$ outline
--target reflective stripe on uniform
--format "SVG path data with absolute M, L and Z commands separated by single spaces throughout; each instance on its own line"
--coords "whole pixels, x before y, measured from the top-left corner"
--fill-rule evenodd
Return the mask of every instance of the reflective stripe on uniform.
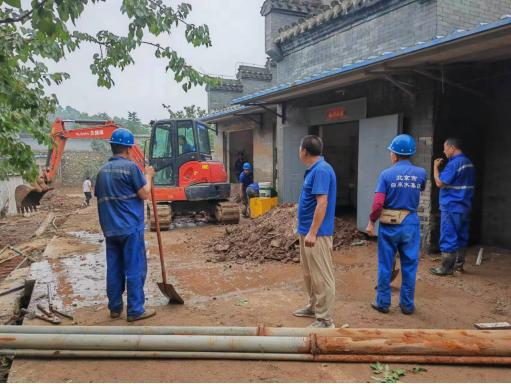
M 130 175 L 131 173 L 131 171 L 130 170 L 115 168 L 106 168 L 106 167 L 101 170 L 101 173 L 114 173 Z
M 447 189 L 454 189 L 458 190 L 473 189 L 476 187 L 472 186 L 454 186 L 448 185 L 444 187 Z
M 472 164 L 467 164 L 460 166 L 457 170 L 458 173 L 467 168 L 472 168 L 475 166 Z
M 102 204 L 100 203 L 116 200 L 127 200 L 132 199 L 137 197 L 137 194 L 130 194 L 132 195 L 116 196 L 108 196 L 98 199 L 98 204 Z

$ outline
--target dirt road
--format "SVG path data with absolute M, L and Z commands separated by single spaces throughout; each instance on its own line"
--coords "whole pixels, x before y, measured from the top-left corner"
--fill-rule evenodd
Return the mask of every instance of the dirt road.
M 211 263 L 213 251 L 202 247 L 197 240 L 207 240 L 224 229 L 217 226 L 180 229 L 163 234 L 167 265 L 173 283 L 185 300 L 185 306 L 166 306 L 154 282 L 159 280 L 156 239 L 153 233 L 145 233 L 149 245 L 149 274 L 146 285 L 148 305 L 157 307 L 157 316 L 145 321 L 139 325 L 209 325 L 255 326 L 261 324 L 272 326 L 307 326 L 311 320 L 292 317 L 289 312 L 305 304 L 300 265 L 292 263 L 284 264 L 278 262 L 238 264 L 234 262 Z M 434 264 L 427 256 L 421 259 L 416 292 L 417 310 L 413 316 L 404 316 L 397 308 L 399 278 L 394 282 L 392 311 L 386 315 L 375 312 L 369 305 L 374 298 L 376 271 L 375 243 L 362 247 L 354 247 L 334 253 L 337 294 L 335 319 L 336 325 L 348 324 L 352 327 L 421 328 L 473 328 L 473 322 L 490 321 L 509 321 L 511 313 L 509 276 L 511 272 L 511 253 L 500 250 L 486 250 L 487 257 L 480 267 L 473 266 L 478 248 L 469 250 L 466 274 L 443 278 L 431 276 L 427 271 Z M 317 363 L 204 361 L 46 360 L 15 359 L 8 381 L 17 382 L 88 382 L 149 381 L 236 382 L 264 381 L 325 382 L 342 381 L 373 382 L 370 364 L 321 364 Z M 96 214 L 96 207 L 89 207 L 70 216 L 64 226 L 66 233 L 53 239 L 46 251 L 48 269 L 39 271 L 41 281 L 48 275 L 55 280 L 55 301 L 75 312 L 76 323 L 86 325 L 126 325 L 125 318 L 111 321 L 105 305 L 103 251 Z M 410 372 L 415 365 L 392 365 L 410 370 L 400 381 L 429 382 L 496 382 L 511 381 L 511 370 L 503 368 L 473 367 L 426 366 L 427 372 L 415 374 Z

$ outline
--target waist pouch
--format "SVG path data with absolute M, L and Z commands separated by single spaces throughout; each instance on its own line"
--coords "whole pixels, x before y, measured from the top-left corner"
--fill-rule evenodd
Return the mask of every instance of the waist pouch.
M 402 223 L 404 220 L 411 212 L 407 210 L 406 210 L 383 209 L 382 211 L 379 219 L 380 223 L 385 224 L 397 225 Z

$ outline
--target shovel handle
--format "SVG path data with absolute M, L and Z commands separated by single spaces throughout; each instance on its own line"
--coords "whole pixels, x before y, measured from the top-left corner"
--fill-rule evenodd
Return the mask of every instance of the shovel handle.
M 151 186 L 151 200 L 152 204 L 153 212 L 156 228 L 157 237 L 159 253 L 162 273 L 162 278 L 163 284 L 167 285 L 167 280 L 166 271 L 163 254 L 163 249 L 160 230 L 159 219 L 157 211 L 157 207 L 154 190 L 154 180 Z

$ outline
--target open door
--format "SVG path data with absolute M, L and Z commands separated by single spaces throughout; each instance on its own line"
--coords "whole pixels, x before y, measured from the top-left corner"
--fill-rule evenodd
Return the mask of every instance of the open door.
M 397 114 L 359 120 L 359 146 L 358 169 L 357 210 L 357 226 L 359 230 L 364 232 L 367 225 L 378 176 L 382 171 L 390 166 L 390 158 L 387 148 L 393 138 L 401 131 L 402 121 L 401 115 Z

